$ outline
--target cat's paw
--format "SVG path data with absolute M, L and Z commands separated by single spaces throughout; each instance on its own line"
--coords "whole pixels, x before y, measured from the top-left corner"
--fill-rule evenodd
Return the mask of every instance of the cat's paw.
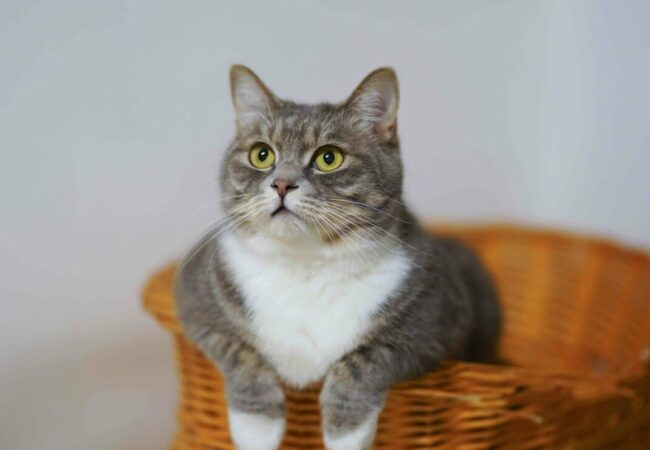
M 355 383 L 345 376 L 346 372 L 334 368 L 328 376 L 320 396 L 321 412 L 323 423 L 323 432 L 325 445 L 328 450 L 363 450 L 370 449 L 374 440 L 379 415 L 383 407 L 386 391 L 379 389 L 373 389 L 369 386 L 363 386 L 359 383 Z
M 228 412 L 230 434 L 233 442 L 237 450 L 277 450 L 281 443 L 285 427 L 285 420 L 282 416 L 273 418 L 262 414 L 248 413 L 235 410 L 231 408 Z
M 333 433 L 325 429 L 324 439 L 327 450 L 366 450 L 371 449 L 376 431 L 378 415 L 380 411 L 378 408 L 376 411 L 368 415 L 365 421 L 356 427 L 341 433 Z
M 226 393 L 228 401 L 228 415 L 231 438 L 237 450 L 277 450 L 282 440 L 285 427 L 285 414 L 284 393 L 273 372 L 263 368 L 254 373 L 240 370 L 237 377 L 231 375 L 228 379 L 226 387 Z

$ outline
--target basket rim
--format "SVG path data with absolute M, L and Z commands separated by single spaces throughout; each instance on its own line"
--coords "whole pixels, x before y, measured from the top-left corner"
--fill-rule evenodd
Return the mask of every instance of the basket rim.
M 564 242 L 570 242 L 594 245 L 610 250 L 647 260 L 650 264 L 650 247 L 643 243 L 629 241 L 616 236 L 603 234 L 588 229 L 582 230 L 578 228 L 565 229 L 560 226 L 528 224 L 524 221 L 512 222 L 490 221 L 486 222 L 476 221 L 467 222 L 439 220 L 423 222 L 424 229 L 430 232 L 455 234 L 459 233 L 486 234 L 503 233 L 528 237 L 532 236 Z

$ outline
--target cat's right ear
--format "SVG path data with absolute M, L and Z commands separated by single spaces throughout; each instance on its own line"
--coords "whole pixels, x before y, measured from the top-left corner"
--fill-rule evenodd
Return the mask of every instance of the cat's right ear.
M 230 70 L 230 82 L 231 94 L 238 127 L 245 127 L 265 119 L 269 120 L 279 103 L 278 98 L 273 94 L 253 71 L 247 67 L 242 65 L 233 65 Z
M 399 100 L 399 91 L 397 77 L 394 70 L 389 67 L 383 67 L 373 71 L 363 80 L 344 104 L 346 109 L 356 113 L 364 124 L 375 131 L 381 140 L 389 141 L 396 138 L 397 129 L 397 115 Z

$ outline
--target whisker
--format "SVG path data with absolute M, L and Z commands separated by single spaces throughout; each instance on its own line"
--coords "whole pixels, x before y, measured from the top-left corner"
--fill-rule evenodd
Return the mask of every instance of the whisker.
M 365 232 L 365 236 L 369 238 L 375 238 L 371 241 L 377 243 L 380 245 L 391 254 L 395 255 L 396 254 L 394 250 L 386 246 L 382 241 L 382 236 L 378 234 L 376 230 L 382 231 L 394 240 L 424 255 L 428 255 L 428 253 L 423 252 L 415 247 L 405 242 L 391 234 L 379 226 L 363 218 L 358 218 L 363 220 L 365 223 L 370 225 L 372 227 L 365 227 L 357 229 L 360 234 Z M 410 262 L 419 268 L 426 270 L 419 264 L 413 261 Z
M 348 225 L 355 225 L 356 221 L 351 221 L 342 215 L 333 210 L 327 203 L 318 201 L 319 204 L 313 203 L 319 210 L 328 212 L 334 217 L 330 217 L 330 220 L 338 225 L 337 229 L 344 227 L 343 231 L 348 231 L 348 233 L 339 233 L 342 240 L 345 238 L 353 242 L 360 252 L 365 256 L 366 254 L 358 244 L 357 240 L 360 240 L 366 244 L 368 249 L 372 251 L 377 261 L 380 261 L 385 268 L 385 260 L 379 253 L 376 247 L 377 239 L 381 239 L 381 237 L 375 238 L 375 240 L 367 239 L 359 233 L 359 229 L 351 229 Z M 395 254 L 395 252 L 379 242 L 379 244 L 391 254 Z M 354 233 L 355 235 L 354 240 L 351 235 Z M 323 213 L 321 217 L 325 218 Z
M 363 260 L 364 267 L 368 272 L 370 269 L 370 262 L 365 253 L 352 238 L 343 231 L 350 231 L 340 227 L 346 224 L 338 224 L 321 213 L 323 206 L 311 201 L 306 201 L 307 205 L 303 204 L 303 209 L 313 212 L 314 219 L 318 220 L 320 227 L 320 222 L 322 221 L 336 232 L 341 241 L 350 251 L 354 255 Z M 331 240 L 331 235 L 326 231 L 328 235 Z M 356 249 L 352 247 L 352 243 L 355 245 Z
M 370 271 L 371 263 L 367 256 L 361 247 L 352 239 L 348 235 L 344 234 L 338 234 L 340 237 L 342 242 L 344 242 L 352 252 L 354 254 L 362 258 L 367 271 Z M 323 215 L 320 217 L 336 230 L 338 229 L 337 225 L 330 219 Z M 356 251 L 352 248 L 351 244 L 358 250 Z
M 397 253 L 392 249 L 386 246 L 382 241 L 381 236 L 376 233 L 373 229 L 366 227 L 361 228 L 357 228 L 358 236 L 368 242 L 376 243 L 383 247 L 389 254 L 396 255 Z M 337 215 L 341 218 L 348 220 L 350 220 L 344 216 L 340 213 L 330 209 L 330 212 Z M 365 232 L 367 237 L 374 237 L 374 240 L 368 239 L 364 239 L 361 233 Z M 373 246 L 371 247 L 380 260 L 381 258 L 377 253 Z M 371 236 L 368 236 L 371 232 Z
M 225 196 L 218 197 L 209 201 L 205 202 L 188 214 L 183 218 L 181 220 L 178 226 L 179 231 L 180 229 L 186 230 L 186 226 L 191 221 L 189 220 L 193 218 L 198 214 L 204 211 L 208 207 L 212 208 L 216 211 L 220 205 L 222 200 L 239 199 L 246 197 L 253 196 L 255 193 L 246 193 L 242 194 Z
M 385 197 L 385 198 L 390 201 L 398 205 L 405 207 L 407 207 L 407 205 L 403 202 L 395 199 L 395 198 L 388 196 Z M 367 187 L 363 187 L 360 189 L 368 193 L 372 193 L 374 192 L 373 189 L 371 189 Z
M 372 221 L 368 219 L 355 214 L 352 215 L 366 224 L 373 227 L 375 229 L 380 231 L 384 233 L 396 241 L 423 255 L 429 255 L 429 253 L 425 252 L 402 240 Z M 344 210 L 339 206 L 337 211 L 346 213 L 348 212 Z M 338 207 L 334 205 L 330 205 L 334 210 Z
M 261 198 L 245 205 L 241 205 L 226 213 L 226 216 L 220 219 L 216 220 L 216 224 L 210 226 L 208 230 L 198 242 L 193 245 L 191 253 L 186 256 L 180 266 L 179 271 L 183 269 L 189 261 L 209 243 L 213 239 L 220 234 L 221 230 L 223 230 L 228 222 L 229 221 L 236 221 L 239 215 L 244 214 L 245 209 L 250 208 L 252 212 L 264 202 Z
M 210 239 L 216 239 L 220 235 L 227 231 L 233 231 L 237 228 L 243 223 L 251 217 L 255 215 L 259 211 L 252 210 L 245 213 L 237 219 L 231 221 L 223 228 Z M 210 258 L 206 267 L 206 272 L 212 265 L 213 259 L 216 254 L 218 249 L 215 249 Z
M 208 223 L 207 228 L 209 230 L 219 226 L 220 222 L 222 222 L 233 216 L 238 214 L 250 208 L 252 206 L 244 203 L 244 205 L 239 205 L 235 207 L 230 209 L 226 212 L 224 216 L 219 217 Z M 255 207 L 260 206 L 256 204 Z
M 362 202 L 355 201 L 338 197 L 327 196 L 325 197 L 334 202 L 338 202 L 349 203 L 359 205 L 365 207 L 370 208 L 378 212 L 396 220 L 408 224 L 417 225 L 417 223 L 412 221 L 408 221 L 397 217 L 386 212 L 381 209 L 369 204 Z

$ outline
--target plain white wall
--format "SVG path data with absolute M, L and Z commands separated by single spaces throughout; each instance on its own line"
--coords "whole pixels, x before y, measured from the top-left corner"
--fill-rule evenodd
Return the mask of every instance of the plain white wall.
M 161 449 L 172 435 L 177 390 L 169 337 L 141 310 L 138 293 L 149 272 L 175 257 L 218 213 L 215 207 L 217 163 L 234 129 L 226 76 L 230 63 L 248 63 L 281 96 L 307 101 L 343 99 L 369 70 L 381 65 L 392 64 L 400 75 L 402 95 L 400 126 L 406 170 L 406 198 L 421 216 L 443 220 L 524 222 L 591 232 L 650 247 L 650 57 L 650 2 L 567 1 L 317 2 L 193 2 L 61 0 L 57 1 L 0 2 L 0 449 Z

